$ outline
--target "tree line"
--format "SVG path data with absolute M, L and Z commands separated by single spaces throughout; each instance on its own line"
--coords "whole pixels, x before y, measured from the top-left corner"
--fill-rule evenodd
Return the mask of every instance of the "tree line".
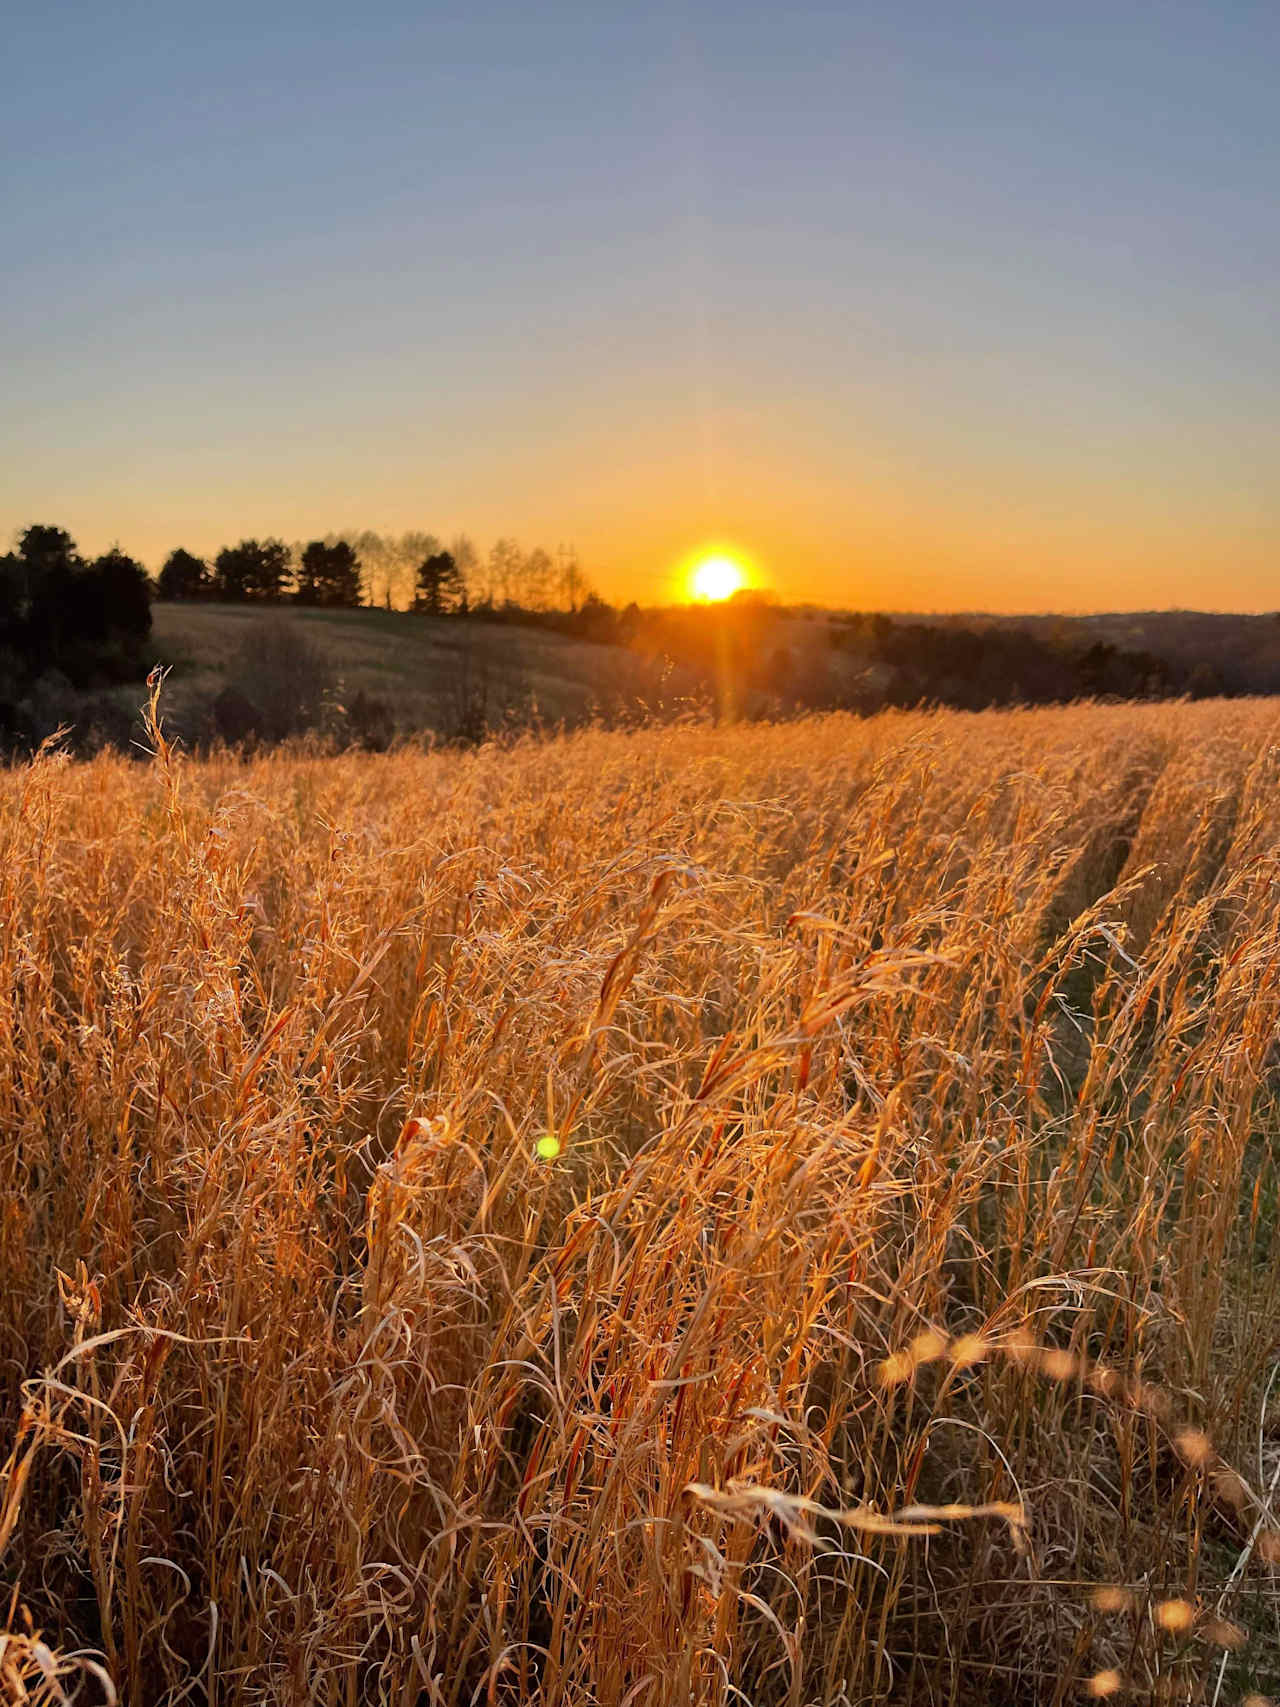
M 578 610 L 591 594 L 576 553 L 563 545 L 554 555 L 540 546 L 526 552 L 513 538 L 499 538 L 483 559 L 465 534 L 446 544 L 434 535 L 416 530 L 392 537 L 367 530 L 288 544 L 280 538 L 246 539 L 221 549 L 211 562 L 181 547 L 170 553 L 156 579 L 156 595 L 163 600 L 278 604 L 287 602 L 318 607 L 355 608 L 371 605 L 414 610 L 436 616 L 511 610 Z
M 1002 706 L 1066 703 L 1079 698 L 1160 699 L 1187 693 L 1195 697 L 1221 689 L 1150 650 L 1079 639 L 1067 634 L 1050 638 L 1017 626 L 969 627 L 951 623 L 900 622 L 878 613 L 850 613 L 835 619 L 830 629 L 832 648 L 861 659 L 878 671 L 873 690 L 875 704 L 909 707 L 928 701 L 970 711 Z

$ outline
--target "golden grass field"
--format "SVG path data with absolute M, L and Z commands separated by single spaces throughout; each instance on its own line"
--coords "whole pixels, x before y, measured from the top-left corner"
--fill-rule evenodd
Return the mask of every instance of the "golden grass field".
M 675 727 L 434 753 L 260 759 L 39 761 L 0 779 L 0 1697 L 154 1704 L 600 1704 L 1065 1703 L 1085 1698 L 1238 1704 L 1280 1680 L 1280 1244 L 1276 1243 L 1280 1047 L 1280 703 L 1258 701 Z

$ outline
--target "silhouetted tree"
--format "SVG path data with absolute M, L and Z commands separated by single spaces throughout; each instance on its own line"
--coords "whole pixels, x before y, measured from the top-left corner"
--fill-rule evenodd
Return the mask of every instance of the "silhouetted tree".
M 369 592 L 369 603 L 389 609 L 406 608 L 413 602 L 416 569 L 426 556 L 441 549 L 440 541 L 434 534 L 420 530 L 410 530 L 401 535 L 381 535 L 371 530 L 345 536 L 359 554 Z
M 142 641 L 150 634 L 152 626 L 150 580 L 143 565 L 120 550 L 117 545 L 89 566 L 88 579 L 97 583 L 97 593 L 104 619 L 100 632 L 120 635 L 127 641 Z
M 18 642 L 18 629 L 26 611 L 26 577 L 21 561 L 15 552 L 0 557 L 0 646 Z
M 593 591 L 588 592 L 573 614 L 572 631 L 599 643 L 618 643 L 618 614 L 612 606 L 602 599 Z
M 25 627 L 27 608 L 27 578 L 18 553 L 9 553 L 0 558 L 0 744 L 15 733 L 17 704 L 28 673 Z
M 560 545 L 557 555 L 557 595 L 564 609 L 575 614 L 589 593 L 576 551 L 570 546 Z
M 68 531 L 53 526 L 33 524 L 22 533 L 16 555 L 24 616 L 21 636 L 31 677 L 35 677 L 59 665 L 69 645 L 74 643 L 82 623 L 82 589 L 75 584 L 86 567 Z
M 66 530 L 54 526 L 33 524 L 24 531 L 19 540 L 18 555 L 35 575 L 45 575 L 84 564 L 74 541 Z
M 237 546 L 222 548 L 215 561 L 214 588 L 216 597 L 229 601 L 278 602 L 286 589 L 291 575 L 290 553 L 283 541 L 274 538 L 263 541 L 252 539 L 242 540 Z
M 516 585 L 516 600 L 523 608 L 531 610 L 544 610 L 550 605 L 554 596 L 555 566 L 549 553 L 543 547 L 535 547 L 524 556 L 519 568 Z
M 212 589 L 212 578 L 206 561 L 181 548 L 172 551 L 160 572 L 157 583 L 157 596 L 164 601 L 192 600 L 207 597 Z
M 466 533 L 458 533 L 451 542 L 449 550 L 457 566 L 460 579 L 460 590 L 456 608 L 457 614 L 465 614 L 470 610 L 475 598 L 476 577 L 479 567 L 479 555 L 471 538 Z
M 348 541 L 338 539 L 330 541 L 314 540 L 303 549 L 296 585 L 296 597 L 299 603 L 320 606 L 354 608 L 362 603 L 361 565 L 357 552 Z
M 485 595 L 489 604 L 499 606 L 515 603 L 517 596 L 523 555 L 517 541 L 504 537 L 495 541 L 490 550 L 487 563 Z
M 438 616 L 456 609 L 461 598 L 465 597 L 465 587 L 456 561 L 449 551 L 436 551 L 427 556 L 418 567 L 416 579 L 417 587 L 413 608 L 418 611 Z
M 0 575 L 0 647 L 10 659 L 5 674 L 25 683 L 57 671 L 76 688 L 125 678 L 141 670 L 140 644 L 151 631 L 150 582 L 143 566 L 116 548 L 86 564 L 66 530 L 35 524 L 22 534 L 17 551 L 4 559 Z

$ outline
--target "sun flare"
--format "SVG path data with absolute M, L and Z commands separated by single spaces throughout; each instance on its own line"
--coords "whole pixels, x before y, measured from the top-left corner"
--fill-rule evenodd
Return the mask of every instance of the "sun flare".
M 696 599 L 711 602 L 719 602 L 729 598 L 743 587 L 745 579 L 741 566 L 730 557 L 723 555 L 715 555 L 704 558 L 696 564 L 691 575 L 691 584 L 693 595 Z

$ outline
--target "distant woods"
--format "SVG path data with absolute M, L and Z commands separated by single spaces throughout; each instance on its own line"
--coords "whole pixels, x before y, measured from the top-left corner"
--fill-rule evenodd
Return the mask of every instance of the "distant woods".
M 282 539 L 246 539 L 220 550 L 209 562 L 181 547 L 170 554 L 157 576 L 156 593 L 161 600 L 281 603 L 352 609 L 367 606 L 416 611 L 435 616 L 502 611 L 576 611 L 591 593 L 575 551 L 562 545 L 554 554 L 540 546 L 526 551 L 514 539 L 500 538 L 483 558 L 466 534 L 445 542 L 427 531 L 384 536 L 367 530 L 287 544 Z

